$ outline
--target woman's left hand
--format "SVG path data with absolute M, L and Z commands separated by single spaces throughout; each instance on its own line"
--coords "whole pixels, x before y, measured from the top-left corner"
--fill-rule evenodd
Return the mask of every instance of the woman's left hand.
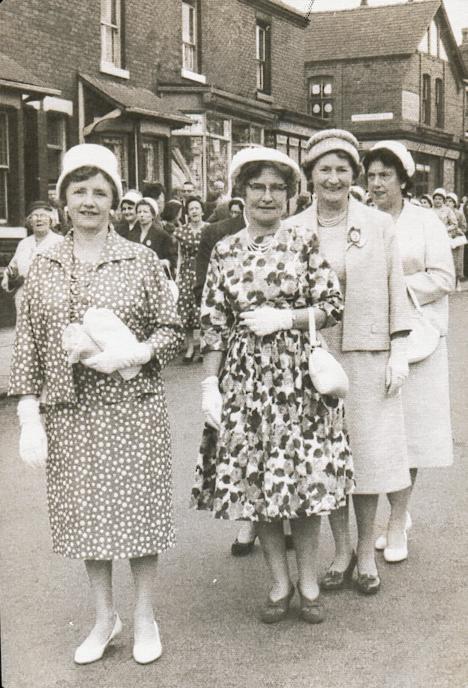
M 391 350 L 386 369 L 386 391 L 388 396 L 395 396 L 399 394 L 404 383 L 408 376 L 409 372 L 406 337 L 401 338 L 397 338 L 391 341 Z
M 280 309 L 267 306 L 263 306 L 250 311 L 239 314 L 241 323 L 245 325 L 257 336 L 262 337 L 273 333 L 279 330 L 288 329 L 292 328 L 293 321 L 291 309 Z

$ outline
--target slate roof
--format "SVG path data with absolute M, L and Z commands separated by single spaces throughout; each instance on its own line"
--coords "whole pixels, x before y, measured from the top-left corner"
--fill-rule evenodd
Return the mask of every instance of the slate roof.
M 49 86 L 27 69 L 21 65 L 12 58 L 0 52 L 0 82 L 5 85 L 10 86 L 13 88 L 28 92 L 34 92 L 52 95 L 60 95 L 60 90 Z
M 312 13 L 307 31 L 305 56 L 307 61 L 323 61 L 411 54 L 416 51 L 429 25 L 441 4 L 441 0 L 423 0 L 416 2 L 392 5 L 360 7 L 346 10 Z
M 149 117 L 153 117 L 168 120 L 183 125 L 190 124 L 191 120 L 180 112 L 169 111 L 163 100 L 150 90 L 137 87 L 127 84 L 123 84 L 108 80 L 89 76 L 84 74 L 80 74 L 80 79 L 97 91 L 117 107 L 121 107 L 127 112 Z

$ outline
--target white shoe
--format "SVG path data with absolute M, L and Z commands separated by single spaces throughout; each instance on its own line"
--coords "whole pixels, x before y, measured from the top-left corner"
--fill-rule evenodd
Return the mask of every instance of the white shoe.
M 118 614 L 116 612 L 114 625 L 108 639 L 103 643 L 99 643 L 94 640 L 90 640 L 89 636 L 75 651 L 74 660 L 76 664 L 88 664 L 100 660 L 111 641 L 121 633 L 122 629 L 122 623 Z
M 404 537 L 405 544 L 401 547 L 385 547 L 383 553 L 385 561 L 389 563 L 395 563 L 403 561 L 408 558 L 408 549 L 407 545 L 408 541 L 407 535 L 405 530 Z
M 140 664 L 148 664 L 158 659 L 162 653 L 162 649 L 158 626 L 155 620 L 154 623 L 155 634 L 154 639 L 135 642 L 133 648 L 133 657 L 136 662 Z
M 378 551 L 384 550 L 387 546 L 387 533 L 379 535 L 375 542 L 375 549 L 380 550 Z M 407 510 L 406 514 L 405 529 L 406 532 L 410 530 L 412 526 L 412 520 L 409 512 Z

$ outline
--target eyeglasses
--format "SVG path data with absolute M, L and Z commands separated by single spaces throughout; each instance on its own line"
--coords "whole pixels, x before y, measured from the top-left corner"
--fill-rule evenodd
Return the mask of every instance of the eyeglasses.
M 248 183 L 247 185 L 253 194 L 257 196 L 264 196 L 268 190 L 271 196 L 278 197 L 282 195 L 288 188 L 286 184 L 274 184 L 268 185 L 252 182 L 254 183 Z
M 51 216 L 47 213 L 35 213 L 35 212 L 30 215 L 31 220 L 32 219 L 49 219 L 50 217 Z

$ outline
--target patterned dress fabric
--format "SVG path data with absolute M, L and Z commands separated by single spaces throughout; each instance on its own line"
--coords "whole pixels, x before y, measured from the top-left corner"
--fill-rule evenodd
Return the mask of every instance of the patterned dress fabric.
M 177 239 L 180 249 L 180 261 L 178 279 L 179 294 L 178 309 L 185 330 L 191 330 L 199 327 L 200 309 L 196 302 L 193 289 L 194 290 L 196 275 L 196 258 L 200 242 L 203 229 L 207 226 L 206 222 L 200 229 L 194 229 L 187 225 L 178 225 L 174 227 L 173 236 Z
M 51 393 L 45 400 L 45 421 L 49 451 L 46 467 L 49 514 L 54 552 L 71 558 L 92 559 L 134 558 L 161 552 L 174 544 L 170 439 L 164 388 L 160 375 L 161 366 L 176 354 L 182 335 L 176 308 L 158 259 L 149 249 L 128 242 L 111 230 L 101 262 L 93 266 L 73 261 L 73 235 L 66 236 L 62 249 L 37 258 L 26 281 L 25 300 L 18 327 L 9 394 L 37 394 L 45 383 Z M 125 382 L 118 372 L 108 376 L 92 370 L 79 363 L 70 368 L 61 350 L 59 333 L 69 322 L 80 321 L 89 306 L 111 308 L 135 333 L 139 339 L 151 341 L 155 356 L 132 381 Z
M 345 504 L 346 496 L 353 488 L 352 459 L 344 426 L 343 402 L 335 398 L 320 395 L 312 385 L 308 372 L 309 334 L 298 329 L 284 330 L 259 338 L 239 322 L 240 313 L 265 305 L 281 308 L 302 308 L 314 305 L 324 310 L 328 326 L 334 326 L 341 318 L 342 304 L 337 278 L 319 253 L 317 239 L 302 227 L 285 228 L 281 226 L 267 253 L 252 252 L 248 246 L 248 233 L 246 229 L 217 243 L 213 251 L 204 292 L 201 313 L 202 351 L 224 351 L 226 355 L 220 379 L 223 407 L 220 434 L 205 428 L 196 469 L 196 478 L 192 493 L 192 506 L 199 509 L 211 509 L 215 518 L 266 521 L 297 518 L 327 513 Z

